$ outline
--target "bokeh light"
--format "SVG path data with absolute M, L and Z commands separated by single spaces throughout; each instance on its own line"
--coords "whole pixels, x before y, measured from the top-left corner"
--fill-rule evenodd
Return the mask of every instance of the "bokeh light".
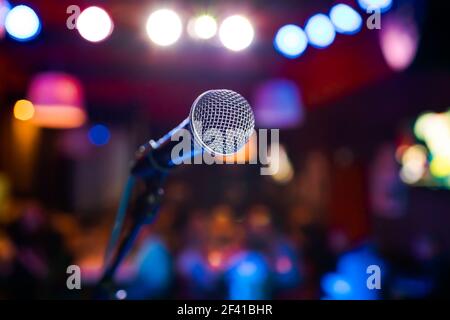
M 430 171 L 433 176 L 437 178 L 444 178 L 448 176 L 450 176 L 450 156 L 438 155 L 437 156 L 433 158 L 430 164 Z
M 401 71 L 409 67 L 414 60 L 419 46 L 419 31 L 412 17 L 410 18 L 397 15 L 395 16 L 390 16 L 383 20 L 383 26 L 379 34 L 379 39 L 382 52 L 387 64 L 395 71 Z
M 116 297 L 118 300 L 122 300 L 126 299 L 127 295 L 127 292 L 125 290 L 121 289 L 116 292 Z
M 111 19 L 107 12 L 101 8 L 93 6 L 82 11 L 77 20 L 77 28 L 81 36 L 85 39 L 91 42 L 98 42 L 103 40 L 107 38 L 112 32 L 113 28 L 113 24 Z
M 362 24 L 362 19 L 358 12 L 351 7 L 345 4 L 338 4 L 333 6 L 330 12 L 330 16 L 331 20 L 334 25 L 337 32 L 345 34 L 354 34 L 361 30 Z
M 8 34 L 13 38 L 19 41 L 25 41 L 30 40 L 37 36 L 41 28 L 41 24 L 39 18 L 33 9 L 27 6 L 23 5 L 19 5 L 10 10 L 6 17 L 5 23 L 5 27 Z
M 15 104 L 13 112 L 14 112 L 14 117 L 19 120 L 26 121 L 32 119 L 35 112 L 34 106 L 33 105 L 30 101 L 22 99 L 23 100 L 18 100 Z
M 414 145 L 407 148 L 403 153 L 401 159 L 402 167 L 400 171 L 400 176 L 401 180 L 407 184 L 414 184 L 420 181 L 424 174 L 426 170 L 427 156 L 427 151 L 425 147 L 421 145 Z
M 293 167 L 285 149 L 284 146 L 277 143 L 272 143 L 270 147 L 270 161 L 268 167 L 271 175 L 270 176 L 275 182 L 281 184 L 285 184 L 291 181 L 294 176 L 294 172 Z
M 379 266 L 381 270 L 385 270 L 386 265 L 369 246 L 364 246 L 343 254 L 338 259 L 337 268 L 336 272 L 325 274 L 321 280 L 321 286 L 325 294 L 325 299 L 344 300 L 373 300 L 379 298 L 379 290 L 372 290 L 368 288 L 367 283 L 368 278 L 367 267 L 371 265 L 375 265 Z
M 215 36 L 218 28 L 216 20 L 212 15 L 204 14 L 197 17 L 190 21 L 188 28 L 190 35 L 195 38 L 205 40 L 209 39 Z
M 5 20 L 7 15 L 11 8 L 11 7 L 8 1 L 4 0 L 0 0 L 0 39 L 3 38 L 5 31 Z
M 299 126 L 302 122 L 304 118 L 304 106 L 301 93 L 298 84 L 290 80 L 282 78 L 276 78 L 265 81 L 256 87 L 252 103 L 254 107 L 255 119 L 257 126 L 261 128 L 291 128 Z
M 110 132 L 108 128 L 105 125 L 101 124 L 96 124 L 89 130 L 88 135 L 89 141 L 94 145 L 98 146 L 102 146 L 108 143 L 110 138 Z
M 352 292 L 351 287 L 348 281 L 342 276 L 338 274 L 334 273 L 325 274 L 321 281 L 321 285 L 324 291 L 327 295 L 328 299 L 345 299 L 350 296 Z
M 277 51 L 286 57 L 290 58 L 294 58 L 298 57 L 305 51 L 307 47 L 308 41 L 307 37 L 305 33 L 301 28 L 297 26 L 292 24 L 288 24 L 280 28 L 277 33 L 274 40 L 274 45 Z
M 409 184 L 414 184 L 420 181 L 425 171 L 424 168 L 411 166 L 403 166 L 400 171 L 400 178 L 404 183 Z
M 428 147 L 433 155 L 443 155 L 450 156 L 450 119 L 444 114 L 435 114 L 429 119 L 430 122 L 426 129 L 424 134 L 424 138 Z
M 28 90 L 27 97 L 35 106 L 35 114 L 32 120 L 33 124 L 41 127 L 67 129 L 79 127 L 85 123 L 87 116 L 84 106 L 84 94 L 83 87 L 80 81 L 71 75 L 60 72 L 45 72 L 34 75 L 30 82 Z
M 425 112 L 420 115 L 417 119 L 414 125 L 414 133 L 417 138 L 421 140 L 425 140 L 425 133 L 430 124 L 431 124 L 430 119 L 433 117 L 434 113 L 430 112 Z
M 391 8 L 393 0 L 358 0 L 359 5 L 362 9 L 367 11 L 369 8 L 370 10 L 377 9 L 381 11 L 381 12 L 385 12 Z
M 169 46 L 175 43 L 180 38 L 182 31 L 182 23 L 180 18 L 177 13 L 171 10 L 167 9 L 161 9 L 152 13 L 149 17 L 146 24 L 146 30 L 149 37 L 154 43 L 160 46 Z
M 425 147 L 421 145 L 414 145 L 409 147 L 404 151 L 404 152 L 402 156 L 402 163 L 403 165 L 416 166 L 423 166 L 426 164 L 427 158 L 427 151 Z
M 225 19 L 222 23 L 220 27 L 219 33 L 219 37 L 223 45 L 227 48 L 233 51 L 239 51 L 243 50 L 249 46 L 252 42 L 254 38 L 254 30 L 252 25 L 249 20 L 245 17 L 238 15 L 234 15 Z
M 450 117 L 448 112 L 441 113 L 427 112 L 423 112 L 417 119 L 414 125 L 414 133 L 417 138 L 425 142 L 429 152 L 426 156 L 432 160 L 429 163 L 429 173 L 428 180 L 431 178 L 432 184 L 446 187 L 450 187 L 449 183 L 450 179 Z M 418 165 L 412 165 L 412 161 L 408 159 L 407 163 L 411 163 L 407 167 L 403 167 L 400 175 L 403 181 L 407 183 L 414 183 L 419 175 L 418 169 Z M 424 178 L 425 183 L 431 182 Z
M 309 43 L 314 46 L 320 48 L 324 48 L 330 45 L 334 41 L 336 32 L 332 22 L 326 15 L 322 14 L 316 14 L 309 19 L 305 27 L 305 30 L 309 40 Z

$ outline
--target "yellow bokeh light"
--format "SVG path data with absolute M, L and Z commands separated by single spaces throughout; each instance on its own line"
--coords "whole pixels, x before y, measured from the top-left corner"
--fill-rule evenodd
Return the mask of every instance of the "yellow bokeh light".
M 14 117 L 19 120 L 26 121 L 32 119 L 34 115 L 35 111 L 33 104 L 30 101 L 22 99 L 17 101 L 14 107 Z
M 214 17 L 213 17 L 209 15 L 205 14 L 197 17 L 192 21 L 191 32 L 192 34 L 195 38 L 204 39 L 204 40 L 209 39 L 215 36 L 217 32 L 217 23 Z
M 450 176 L 450 157 L 438 156 L 437 156 L 431 161 L 430 166 L 430 170 L 432 175 L 438 178 L 443 178 L 449 176 Z
M 417 138 L 423 140 L 425 139 L 426 132 L 432 123 L 433 116 L 437 115 L 436 114 L 431 112 L 425 112 L 420 115 L 417 119 L 414 125 L 414 132 Z

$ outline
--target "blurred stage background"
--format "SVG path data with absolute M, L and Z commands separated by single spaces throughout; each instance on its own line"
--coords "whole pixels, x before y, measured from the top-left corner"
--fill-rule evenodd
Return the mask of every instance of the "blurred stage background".
M 273 176 L 261 176 L 257 165 L 183 166 L 173 172 L 166 186 L 166 195 L 156 224 L 146 228 L 117 277 L 116 299 L 198 298 L 205 299 L 406 299 L 449 297 L 450 201 L 450 58 L 446 5 L 437 1 L 402 0 L 238 1 L 0 1 L 0 298 L 86 298 L 100 276 L 104 252 L 132 156 L 139 144 L 162 135 L 186 117 L 194 98 L 207 89 L 225 88 L 235 90 L 247 98 L 255 111 L 257 128 L 280 128 L 280 170 Z M 73 263 L 82 268 L 82 291 L 66 289 L 66 268 Z M 366 289 L 366 268 L 375 263 L 382 269 L 382 290 Z M 372 4 L 381 12 L 381 29 L 369 30 L 366 23 L 373 15 L 365 10 Z M 103 8 L 83 11 L 74 30 L 73 3 L 83 10 L 93 5 Z

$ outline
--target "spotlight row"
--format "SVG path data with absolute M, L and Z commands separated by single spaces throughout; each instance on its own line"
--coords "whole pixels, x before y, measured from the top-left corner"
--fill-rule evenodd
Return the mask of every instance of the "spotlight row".
M 188 22 L 187 29 L 190 36 L 196 39 L 207 40 L 213 38 L 217 33 L 222 44 L 227 48 L 233 51 L 239 51 L 245 49 L 252 43 L 254 36 L 254 29 L 251 23 L 246 17 L 239 15 L 230 16 L 223 20 L 219 27 L 216 19 L 211 15 L 204 14 L 193 18 Z M 27 41 L 33 39 L 39 34 L 41 27 L 40 21 L 34 10 L 22 4 L 11 9 L 8 3 L 0 1 L 0 9 L 5 12 L 6 19 L 4 23 L 6 31 L 14 39 L 20 41 Z M 146 32 L 151 41 L 160 46 L 169 46 L 177 42 L 181 36 L 183 29 L 183 24 L 179 15 L 174 11 L 167 9 L 160 9 L 150 14 L 146 23 Z M 76 28 L 82 37 L 91 42 L 99 42 L 104 40 L 110 36 L 113 30 L 113 21 L 107 12 L 102 8 L 91 6 L 82 11 L 76 20 Z
M 294 24 L 289 24 L 280 28 L 276 34 L 274 40 L 274 46 L 279 53 L 288 58 L 296 58 L 302 55 L 309 44 L 314 47 L 319 48 L 325 48 L 332 44 L 336 36 L 336 33 L 347 34 L 355 34 L 361 30 L 363 24 L 363 20 L 360 14 L 349 5 L 340 3 L 333 6 L 328 15 L 320 13 L 312 16 L 305 25 L 304 29 Z M 374 10 L 378 9 L 381 13 L 386 11 L 392 6 L 392 0 L 359 0 L 358 3 L 363 10 Z
M 212 15 L 204 14 L 190 19 L 187 25 L 187 31 L 192 38 L 203 40 L 207 40 L 215 37 L 217 33 L 222 44 L 227 48 L 233 51 L 240 51 L 246 48 L 252 43 L 254 36 L 254 29 L 251 23 L 246 17 L 239 15 L 230 16 L 224 19 L 219 27 L 216 19 Z M 183 28 L 181 19 L 176 12 L 168 9 L 161 9 L 152 13 L 149 17 L 146 24 L 146 30 L 149 37 L 155 44 L 162 46 L 168 46 L 173 44 L 178 41 L 182 33 Z
M 319 48 L 325 48 L 333 42 L 337 33 L 348 34 L 355 34 L 361 29 L 363 22 L 361 15 L 353 8 L 345 4 L 338 4 L 333 6 L 328 15 L 322 14 L 316 14 L 309 19 L 303 29 L 297 25 L 289 24 L 280 28 L 274 37 L 274 47 L 283 55 L 289 58 L 299 57 L 306 49 L 308 45 Z M 246 17 L 239 15 L 230 16 L 224 19 L 219 26 L 217 20 L 211 15 L 205 14 L 191 18 L 187 24 L 187 31 L 190 36 L 196 39 L 205 40 L 211 39 L 217 35 L 224 46 L 233 51 L 240 51 L 251 45 L 255 34 L 252 24 Z M 24 5 L 19 5 L 11 9 L 6 0 L 0 0 L 0 28 L 3 20 L 6 31 L 13 38 L 19 41 L 27 41 L 37 36 L 41 28 L 41 24 L 39 18 L 33 9 Z M 170 46 L 179 40 L 183 31 L 183 24 L 179 15 L 174 11 L 167 9 L 160 9 L 150 14 L 145 25 L 147 34 L 152 42 L 160 46 Z M 91 42 L 99 42 L 111 35 L 114 26 L 111 17 L 104 9 L 93 6 L 82 11 L 76 20 L 76 28 L 82 37 Z M 392 0 L 358 0 L 360 7 L 365 10 L 371 8 L 380 9 L 382 13 L 392 6 Z

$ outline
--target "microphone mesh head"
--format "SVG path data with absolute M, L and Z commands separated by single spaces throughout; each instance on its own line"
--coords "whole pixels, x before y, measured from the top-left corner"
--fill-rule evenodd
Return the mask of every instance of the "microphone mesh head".
M 207 91 L 200 95 L 193 103 L 190 113 L 190 125 L 194 137 L 194 141 L 211 154 L 228 155 L 235 153 L 245 145 L 253 132 L 254 128 L 254 117 L 253 112 L 248 102 L 239 94 L 233 91 L 224 89 Z

